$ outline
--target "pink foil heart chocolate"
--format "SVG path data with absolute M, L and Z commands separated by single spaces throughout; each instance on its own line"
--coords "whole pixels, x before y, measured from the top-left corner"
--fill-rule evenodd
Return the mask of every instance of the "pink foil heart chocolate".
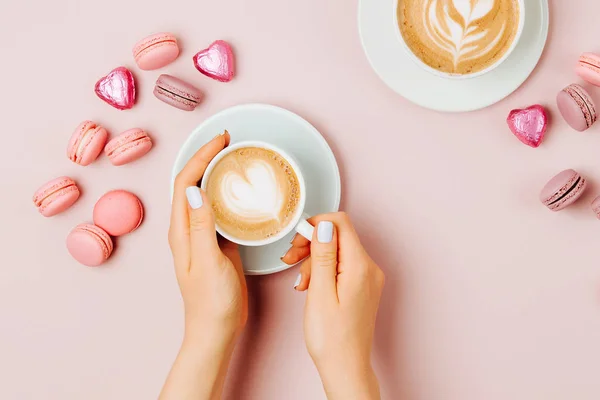
M 193 57 L 195 67 L 203 74 L 209 77 L 222 82 L 228 82 L 232 80 L 234 76 L 234 56 L 230 45 L 226 42 L 221 40 L 217 40 L 206 49 L 202 50 Z
M 507 119 L 507 122 L 514 135 L 523 143 L 536 149 L 541 143 L 544 137 L 547 128 L 548 120 L 546 112 L 543 106 L 539 105 L 534 105 L 524 109 L 516 109 L 511 111 Z
M 134 78 L 131 72 L 126 67 L 118 67 L 97 82 L 95 86 L 95 93 L 104 101 L 110 105 L 120 110 L 131 109 L 135 102 L 135 95 L 136 95 Z

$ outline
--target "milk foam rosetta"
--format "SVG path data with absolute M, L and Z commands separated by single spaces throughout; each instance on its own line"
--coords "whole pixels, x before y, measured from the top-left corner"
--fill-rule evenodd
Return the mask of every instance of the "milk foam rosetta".
M 413 53 L 431 67 L 446 73 L 465 74 L 477 72 L 487 68 L 500 59 L 511 47 L 519 27 L 519 5 L 517 0 L 399 0 L 398 11 L 398 21 L 403 38 Z
M 270 150 L 254 147 L 236 149 L 218 162 L 211 173 L 206 187 L 211 200 L 217 222 L 226 233 L 243 240 L 261 240 L 277 234 L 290 223 L 295 215 L 299 198 L 299 184 L 297 176 L 288 162 L 278 154 Z

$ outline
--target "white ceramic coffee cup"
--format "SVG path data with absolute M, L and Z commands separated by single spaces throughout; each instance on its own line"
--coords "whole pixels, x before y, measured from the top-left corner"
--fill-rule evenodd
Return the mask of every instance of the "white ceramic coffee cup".
M 407 54 L 418 66 L 432 74 L 443 78 L 457 80 L 471 79 L 489 73 L 501 65 L 512 53 L 518 44 L 523 32 L 525 21 L 525 0 L 517 0 L 519 7 L 519 25 L 514 39 L 511 45 L 504 55 L 493 64 L 483 70 L 469 74 L 455 74 L 443 72 L 429 66 L 413 53 L 409 46 L 405 41 L 400 28 L 397 13 L 398 8 L 404 0 L 397 0 L 393 2 L 394 6 L 393 15 L 396 28 L 396 34 L 399 40 L 402 44 Z
M 223 230 L 216 220 L 216 229 L 219 234 L 232 242 L 245 246 L 264 246 L 276 242 L 284 237 L 294 230 L 309 240 L 312 240 L 314 228 L 307 220 L 308 216 L 304 214 L 306 199 L 306 187 L 303 174 L 297 162 L 289 154 L 277 147 L 265 142 L 257 141 L 243 141 L 229 146 L 219 153 L 209 164 L 202 179 L 201 188 L 205 191 L 211 174 L 216 164 L 228 154 L 238 149 L 250 147 L 255 147 L 270 150 L 277 153 L 288 162 L 296 174 L 299 183 L 300 195 L 296 211 L 289 224 L 276 235 L 260 240 L 245 240 L 232 236 Z M 209 198 L 211 193 L 208 193 Z

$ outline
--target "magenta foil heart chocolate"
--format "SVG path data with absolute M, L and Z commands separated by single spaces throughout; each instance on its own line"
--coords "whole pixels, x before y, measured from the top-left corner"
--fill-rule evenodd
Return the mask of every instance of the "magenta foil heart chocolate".
M 135 88 L 135 82 L 132 74 L 126 67 L 118 67 L 97 82 L 95 86 L 95 93 L 104 101 L 110 105 L 120 110 L 131 109 L 135 102 L 136 91 Z
M 539 105 L 534 105 L 524 109 L 515 109 L 510 112 L 507 121 L 509 127 L 515 136 L 523 143 L 531 147 L 536 148 L 541 144 L 546 133 L 548 122 L 547 114 L 543 106 Z
M 197 53 L 193 58 L 195 67 L 203 74 L 213 79 L 223 82 L 228 82 L 232 80 L 234 76 L 234 56 L 231 47 L 227 42 L 220 40 L 213 42 L 208 48 Z

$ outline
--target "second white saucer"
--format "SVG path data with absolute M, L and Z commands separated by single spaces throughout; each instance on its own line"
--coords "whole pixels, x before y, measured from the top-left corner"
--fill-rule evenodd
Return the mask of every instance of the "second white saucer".
M 520 41 L 510 56 L 502 64 L 492 71 L 484 75 L 470 79 L 453 80 L 434 75 L 417 65 L 409 56 L 397 36 L 397 26 L 395 20 L 397 0 L 359 0 L 359 30 L 364 50 L 373 69 L 388 86 L 407 99 L 425 108 L 448 112 L 460 112 L 476 110 L 492 105 L 514 92 L 529 76 L 536 66 L 542 54 L 547 39 L 549 24 L 549 13 L 548 0 L 526 0 L 525 25 Z

